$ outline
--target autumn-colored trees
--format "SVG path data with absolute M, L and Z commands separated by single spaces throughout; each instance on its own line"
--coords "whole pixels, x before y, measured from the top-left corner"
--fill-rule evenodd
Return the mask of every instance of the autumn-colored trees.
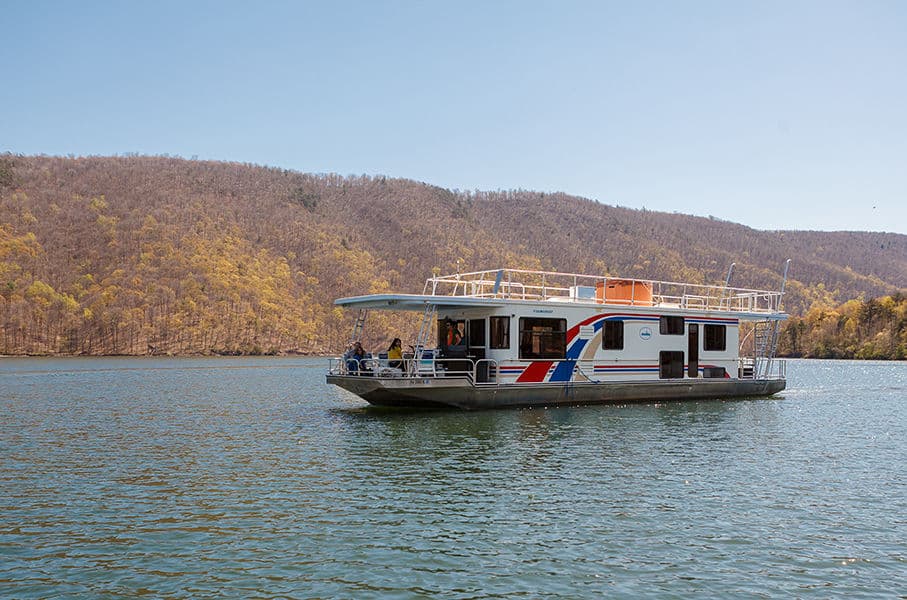
M 852 300 L 838 306 L 816 305 L 800 317 L 793 317 L 782 332 L 778 350 L 784 355 L 820 358 L 907 359 L 907 295 L 899 293 L 893 296 L 863 300 Z
M 336 297 L 386 291 L 419 292 L 428 275 L 503 266 L 720 283 L 731 261 L 737 264 L 732 285 L 778 289 L 783 260 L 794 257 L 785 305 L 793 315 L 817 305 L 832 306 L 849 298 L 894 295 L 907 284 L 907 235 L 868 233 L 761 232 L 718 220 L 621 208 L 563 195 L 521 191 L 475 192 L 450 191 L 417 182 L 383 177 L 315 175 L 250 165 L 138 156 L 107 158 L 18 157 L 0 156 L 0 353 L 199 353 L 336 352 L 344 345 L 353 317 L 331 306 Z M 395 336 L 411 343 L 418 328 L 416 315 L 401 321 L 374 313 L 364 341 L 371 350 L 383 347 Z

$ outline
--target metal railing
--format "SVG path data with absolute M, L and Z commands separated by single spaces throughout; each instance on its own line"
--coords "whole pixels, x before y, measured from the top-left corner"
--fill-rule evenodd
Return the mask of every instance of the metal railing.
M 744 357 L 738 359 L 738 379 L 747 379 L 786 380 L 787 363 L 783 360 L 779 359 L 759 357 Z
M 359 376 L 365 377 L 418 379 L 440 377 L 464 377 L 476 385 L 501 385 L 498 362 L 493 359 L 482 359 L 476 360 L 465 358 L 424 359 L 420 361 L 404 358 L 402 368 L 388 367 L 386 359 L 368 358 L 359 360 L 339 358 L 330 358 L 328 368 L 329 375 Z M 741 379 L 786 380 L 787 364 L 785 360 L 746 357 L 737 359 L 737 369 L 736 378 Z M 604 381 L 594 375 L 594 361 L 576 361 L 575 371 L 588 382 L 599 382 Z
M 712 285 L 567 273 L 511 269 L 500 269 L 427 278 L 423 291 L 424 295 L 555 301 L 628 305 L 674 307 L 686 309 L 715 310 L 736 312 L 779 313 L 783 292 Z M 609 294 L 609 286 L 619 282 L 621 291 L 620 295 Z
M 403 378 L 418 379 L 432 377 L 466 377 L 473 383 L 481 385 L 499 382 L 497 361 L 493 359 L 446 358 L 412 359 L 403 359 L 401 367 L 390 367 L 386 359 L 371 358 L 359 359 L 346 359 L 341 357 L 329 358 L 328 374 L 337 375 L 388 378 Z

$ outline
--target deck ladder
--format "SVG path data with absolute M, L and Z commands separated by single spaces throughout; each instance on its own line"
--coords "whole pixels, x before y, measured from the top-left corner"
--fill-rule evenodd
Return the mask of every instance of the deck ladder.
M 757 359 L 757 378 L 768 378 L 771 373 L 772 362 L 776 352 L 779 339 L 781 322 L 777 320 L 755 322 L 754 334 L 754 346 Z M 779 311 L 781 310 L 781 304 L 785 290 L 791 259 L 787 259 L 785 263 L 780 291 L 773 309 Z
M 436 317 L 437 309 L 436 305 L 426 303 L 424 310 L 419 332 L 414 350 L 414 354 L 411 369 L 411 374 L 415 375 L 418 371 L 419 366 L 422 359 L 424 349 L 427 343 L 432 331 Z
M 358 341 L 361 341 L 361 336 L 368 313 L 368 309 L 359 309 L 349 344 L 351 345 Z
M 757 369 L 755 376 L 760 379 L 768 377 L 771 369 L 771 364 L 777 348 L 780 326 L 780 322 L 776 320 L 767 321 L 758 321 L 754 323 L 753 337 L 754 345 L 754 355 L 756 359 Z

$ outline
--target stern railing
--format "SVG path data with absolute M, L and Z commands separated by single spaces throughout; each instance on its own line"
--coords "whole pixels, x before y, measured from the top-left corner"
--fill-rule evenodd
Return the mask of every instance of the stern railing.
M 738 359 L 738 379 L 745 379 L 776 380 L 786 380 L 787 373 L 787 364 L 785 360 L 773 358 L 757 357 L 746 357 Z

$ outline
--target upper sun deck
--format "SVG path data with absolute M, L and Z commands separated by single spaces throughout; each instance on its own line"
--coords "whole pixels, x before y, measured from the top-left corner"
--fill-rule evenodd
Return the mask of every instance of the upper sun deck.
M 783 292 L 687 283 L 554 272 L 511 269 L 499 269 L 432 277 L 427 279 L 423 291 L 423 297 L 431 297 L 517 301 L 533 301 L 556 302 L 584 305 L 604 304 L 613 305 L 668 308 L 714 312 L 744 313 L 785 318 L 780 306 Z

